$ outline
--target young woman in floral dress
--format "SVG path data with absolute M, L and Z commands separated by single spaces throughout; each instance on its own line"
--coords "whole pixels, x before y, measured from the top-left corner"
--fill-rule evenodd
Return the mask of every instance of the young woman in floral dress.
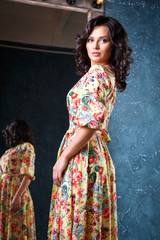
M 16 119 L 8 123 L 5 130 L 1 131 L 6 140 L 6 144 L 10 147 L 3 155 L 0 159 L 0 240 L 36 240 L 35 220 L 34 213 L 34 209 L 32 199 L 28 187 L 31 181 L 35 179 L 34 174 L 34 169 L 35 157 L 33 137 L 30 129 L 26 122 L 20 119 Z
M 126 87 L 126 80 L 132 59 L 130 55 L 132 51 L 127 44 L 127 35 L 121 24 L 116 20 L 110 17 L 100 16 L 91 20 L 87 25 L 83 34 L 77 37 L 76 60 L 78 73 L 84 75 L 69 92 L 67 96 L 67 104 L 70 120 L 69 128 L 62 141 L 58 154 L 58 158 L 56 163 L 53 168 L 53 178 L 54 182 L 51 201 L 48 235 L 48 240 L 96 240 L 100 239 L 107 240 L 118 240 L 117 227 L 116 185 L 115 182 L 115 171 L 113 163 L 106 144 L 111 141 L 107 129 L 110 115 L 115 103 L 116 97 L 116 88 L 120 91 L 124 91 Z

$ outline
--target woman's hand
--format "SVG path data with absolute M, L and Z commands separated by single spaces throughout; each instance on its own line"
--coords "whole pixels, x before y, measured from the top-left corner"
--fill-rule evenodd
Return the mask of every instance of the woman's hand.
M 24 175 L 24 176 L 20 185 L 12 201 L 11 207 L 11 211 L 16 212 L 21 206 L 21 197 L 22 195 L 25 191 L 29 185 L 31 181 L 31 180 L 30 176 Z
M 59 187 L 60 187 L 62 179 L 63 172 L 67 166 L 68 165 L 68 161 L 69 159 L 62 154 L 55 164 L 53 168 L 53 176 L 54 184 L 55 184 Z
M 11 211 L 15 212 L 19 210 L 21 206 L 21 197 L 19 196 L 15 196 L 12 201 L 11 210 Z

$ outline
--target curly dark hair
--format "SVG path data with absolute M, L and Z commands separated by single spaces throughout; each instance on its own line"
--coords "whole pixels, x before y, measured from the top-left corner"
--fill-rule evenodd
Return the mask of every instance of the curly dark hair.
M 115 19 L 111 17 L 105 16 L 99 16 L 95 18 L 94 18 L 88 22 L 82 35 L 77 35 L 76 42 L 75 57 L 77 68 L 77 74 L 82 75 L 86 73 L 89 69 L 91 65 L 90 60 L 87 53 L 86 44 L 88 38 L 92 32 L 95 27 L 100 26 L 104 26 L 108 27 L 111 41 L 112 43 L 112 50 L 110 59 L 109 63 L 113 72 L 115 73 L 116 88 L 121 92 L 125 90 L 127 85 L 126 80 L 126 79 L 129 74 L 130 64 L 133 63 L 133 59 L 130 56 L 132 52 L 132 49 L 128 46 L 127 41 L 127 34 L 125 30 L 121 24 Z
M 2 131 L 2 134 L 6 141 L 6 145 L 8 145 L 10 147 L 14 147 L 25 142 L 29 142 L 30 143 L 34 146 L 35 146 L 34 138 L 31 130 L 29 126 L 24 120 L 19 119 L 15 119 L 7 123 L 6 128 L 6 129 Z

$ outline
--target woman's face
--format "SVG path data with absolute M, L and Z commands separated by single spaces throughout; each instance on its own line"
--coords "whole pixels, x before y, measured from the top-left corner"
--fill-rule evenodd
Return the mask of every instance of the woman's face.
M 99 26 L 94 28 L 87 40 L 86 45 L 87 52 L 91 62 L 91 66 L 92 66 L 96 64 L 107 65 L 109 62 L 111 55 L 112 47 L 112 43 L 110 39 L 108 27 L 104 26 Z

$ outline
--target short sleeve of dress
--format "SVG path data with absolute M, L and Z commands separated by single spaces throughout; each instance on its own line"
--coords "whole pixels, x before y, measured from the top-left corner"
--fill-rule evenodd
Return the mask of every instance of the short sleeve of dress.
M 34 174 L 35 168 L 35 153 L 33 145 L 29 143 L 24 143 L 22 146 L 22 162 L 20 170 L 20 174 L 22 175 L 26 175 L 30 176 L 33 181 L 35 178 Z
M 111 103 L 110 105 L 111 99 L 111 91 L 108 78 L 107 77 L 104 73 L 104 70 L 101 65 L 101 67 L 97 67 L 97 65 L 93 65 L 95 66 L 91 67 L 87 75 L 87 79 L 85 85 L 82 90 L 80 96 L 80 103 L 74 119 L 74 123 L 79 126 L 86 126 L 89 128 L 100 130 L 106 129 L 111 110 Z

